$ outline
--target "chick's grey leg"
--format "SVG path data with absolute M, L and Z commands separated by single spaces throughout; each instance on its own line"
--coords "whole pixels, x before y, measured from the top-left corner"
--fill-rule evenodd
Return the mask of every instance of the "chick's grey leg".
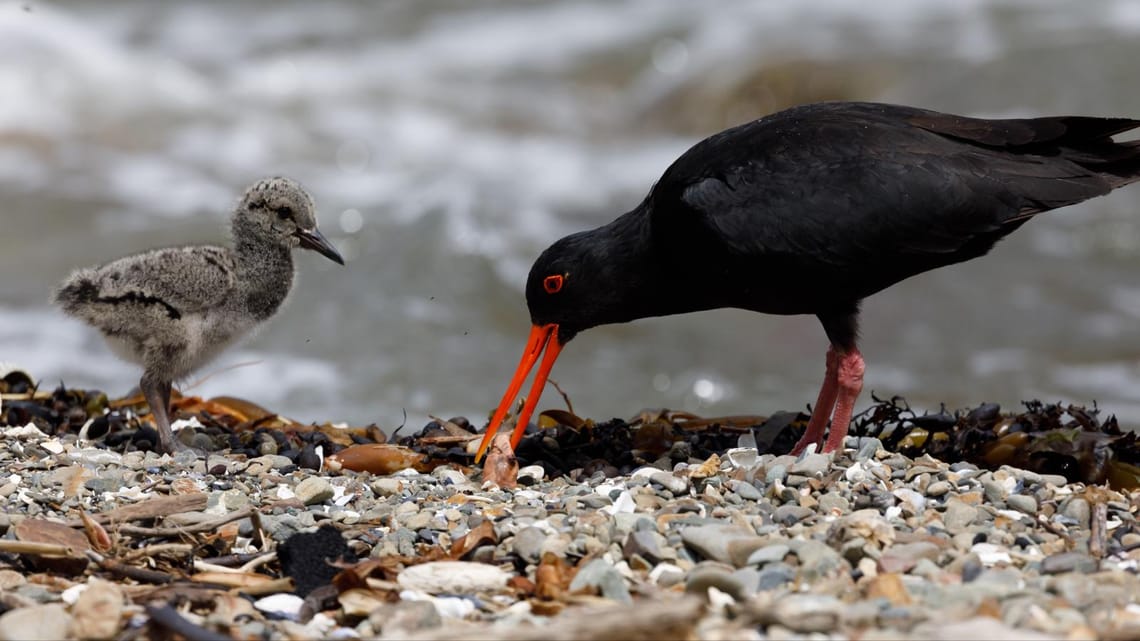
M 159 380 L 149 374 L 145 374 L 140 381 L 140 388 L 150 407 L 158 434 L 160 450 L 166 453 L 172 453 L 187 448 L 175 439 L 169 421 L 169 402 L 172 382 Z

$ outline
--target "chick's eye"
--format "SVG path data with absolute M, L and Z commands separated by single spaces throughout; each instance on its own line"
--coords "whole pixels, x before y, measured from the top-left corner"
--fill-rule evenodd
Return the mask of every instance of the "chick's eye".
M 280 220 L 284 220 L 292 218 L 292 210 L 288 207 L 277 207 L 272 210 Z
M 545 278 L 543 282 L 544 290 L 549 294 L 554 294 L 558 292 L 562 289 L 564 279 L 562 275 L 550 275 Z

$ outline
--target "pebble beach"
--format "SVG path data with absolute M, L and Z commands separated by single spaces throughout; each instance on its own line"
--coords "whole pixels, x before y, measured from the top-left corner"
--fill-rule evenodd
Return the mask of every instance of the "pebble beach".
M 850 437 L 839 455 L 759 455 L 749 435 L 722 454 L 608 477 L 604 471 L 548 477 L 540 466 L 522 466 L 513 490 L 487 484 L 478 468 L 447 464 L 424 474 L 410 469 L 387 475 L 299 468 L 288 456 L 170 456 L 102 449 L 71 435 L 49 436 L 31 425 L 0 428 L 0 500 L 5 505 L 0 520 L 0 638 L 148 639 L 179 624 L 184 638 L 581 639 L 1126 639 L 1140 637 L 1138 495 L 1008 467 L 993 470 L 888 452 L 876 438 Z M 35 526 L 51 522 L 78 534 L 71 540 L 50 538 L 59 548 L 29 546 L 28 539 L 45 540 Z M 340 561 L 305 566 L 299 551 L 307 547 Z

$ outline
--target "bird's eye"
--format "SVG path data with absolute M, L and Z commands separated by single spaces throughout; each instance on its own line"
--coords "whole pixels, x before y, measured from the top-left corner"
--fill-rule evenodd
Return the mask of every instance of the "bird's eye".
M 280 220 L 286 220 L 292 218 L 292 210 L 288 207 L 277 207 L 273 209 L 274 212 Z
M 564 279 L 562 275 L 557 274 L 548 276 L 544 279 L 543 284 L 544 290 L 549 294 L 554 294 L 559 292 L 562 288 Z

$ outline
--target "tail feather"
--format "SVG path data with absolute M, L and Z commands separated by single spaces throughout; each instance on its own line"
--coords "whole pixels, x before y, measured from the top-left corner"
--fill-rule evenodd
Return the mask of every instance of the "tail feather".
M 99 290 L 95 282 L 90 275 L 80 271 L 67 280 L 54 294 L 53 301 L 57 304 L 66 312 L 73 315 L 77 315 L 83 307 L 95 303 L 99 297 Z

